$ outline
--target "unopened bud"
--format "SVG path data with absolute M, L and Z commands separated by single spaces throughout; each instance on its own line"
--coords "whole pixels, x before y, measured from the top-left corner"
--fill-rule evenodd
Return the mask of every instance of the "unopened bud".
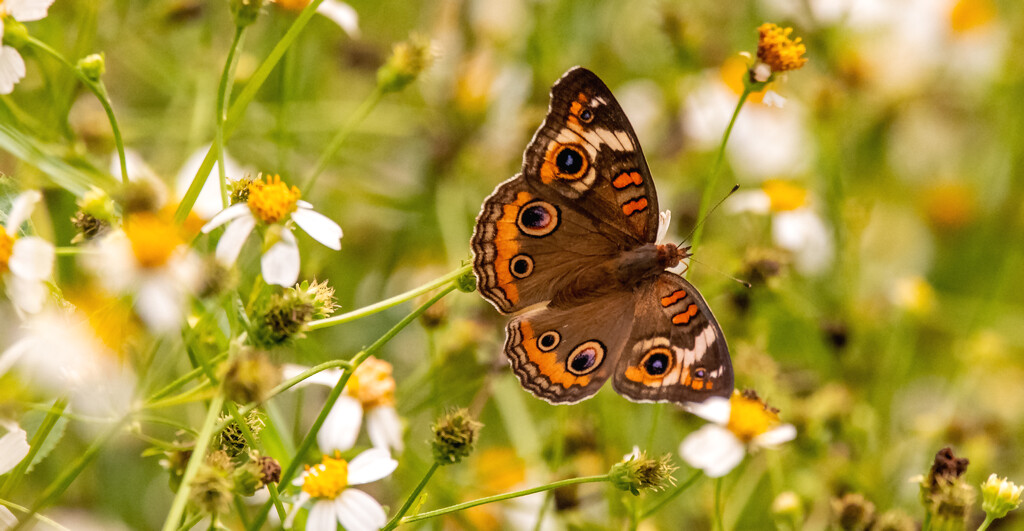
M 77 66 L 84 76 L 92 82 L 98 82 L 105 72 L 105 55 L 102 53 L 94 53 L 80 59 Z
M 443 415 L 433 426 L 434 439 L 432 443 L 433 454 L 436 462 L 443 465 L 458 463 L 471 453 L 483 425 L 470 417 L 467 409 L 459 409 Z

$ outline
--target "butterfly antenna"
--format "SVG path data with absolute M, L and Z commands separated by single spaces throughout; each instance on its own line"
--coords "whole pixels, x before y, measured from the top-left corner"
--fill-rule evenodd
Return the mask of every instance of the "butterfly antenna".
M 695 232 L 711 215 L 718 207 L 734 193 L 738 190 L 740 186 L 739 184 L 735 184 L 731 190 L 711 208 L 703 218 L 697 222 L 691 231 L 683 241 L 684 242 L 689 241 Z
M 695 259 L 691 255 L 690 259 L 692 263 L 698 263 L 712 271 L 721 275 L 742 285 L 747 288 L 753 288 L 751 283 L 731 275 L 721 270 Z

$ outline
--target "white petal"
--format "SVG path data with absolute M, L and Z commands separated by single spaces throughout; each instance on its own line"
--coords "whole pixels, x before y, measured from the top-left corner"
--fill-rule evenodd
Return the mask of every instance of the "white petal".
M 771 90 L 765 92 L 762 102 L 766 105 L 771 106 L 778 108 L 783 108 L 786 102 L 786 98 Z
M 343 234 L 339 225 L 325 216 L 312 210 L 300 208 L 291 214 L 291 219 L 308 234 L 317 241 L 326 246 L 334 250 L 341 250 L 341 245 L 340 240 Z
M 47 295 L 49 291 L 45 283 L 39 280 L 22 278 L 15 276 L 8 278 L 6 284 L 6 289 L 8 296 L 15 306 L 25 313 L 34 314 L 41 311 L 46 300 Z
M 45 17 L 48 9 L 54 0 L 6 0 L 4 3 L 4 8 L 16 21 L 23 22 L 39 20 Z
M 300 266 L 300 256 L 294 236 L 290 231 L 286 230 L 281 233 L 281 240 L 264 253 L 261 259 L 261 271 L 266 283 L 286 287 L 294 285 L 298 278 Z
M 389 475 L 397 468 L 398 462 L 392 458 L 387 450 L 380 448 L 371 448 L 358 455 L 349 462 L 348 475 L 348 483 L 352 485 L 368 483 L 381 479 Z
M 336 513 L 335 504 L 329 500 L 317 500 L 310 510 L 306 525 L 306 531 L 336 531 L 338 520 Z
M 301 491 L 298 497 L 288 513 L 285 520 L 283 527 L 287 529 L 291 528 L 297 514 L 306 503 L 310 501 L 311 497 L 308 493 Z M 305 473 L 291 482 L 295 485 L 301 486 Z
M 358 489 L 345 489 L 336 500 L 338 520 L 347 531 L 377 531 L 387 524 L 387 515 L 383 508 L 372 496 Z
M 7 473 L 23 460 L 30 450 L 30 446 L 27 441 L 27 433 L 14 422 L 6 421 L 0 421 L 0 424 L 8 431 L 4 436 L 0 437 L 0 475 Z
M 52 243 L 38 237 L 31 236 L 18 239 L 14 243 L 9 263 L 10 270 L 15 275 L 24 279 L 43 280 L 48 279 L 52 274 L 55 257 L 55 249 Z
M 657 244 L 663 241 L 669 230 L 671 219 L 671 212 L 668 210 L 659 213 L 659 223 L 656 240 Z
M 8 234 L 12 235 L 17 234 L 21 226 L 29 217 L 36 204 L 42 199 L 42 195 L 39 191 L 33 190 L 29 190 L 18 195 L 13 202 L 5 223 Z
M 3 45 L 0 49 L 0 94 L 10 94 L 18 82 L 26 76 L 26 68 L 24 60 L 16 49 L 10 46 Z
M 351 37 L 359 37 L 358 14 L 352 7 L 345 3 L 337 0 L 325 0 L 317 7 L 316 12 L 333 21 L 345 31 Z
M 207 223 L 200 229 L 204 233 L 208 233 L 214 229 L 247 213 L 251 216 L 251 211 L 246 203 L 238 203 L 222 210 L 218 213 Z
M 167 193 L 166 186 L 155 171 L 148 164 L 140 153 L 130 148 L 126 148 L 124 153 L 125 155 L 125 165 L 128 173 L 128 177 L 130 181 L 140 182 L 144 181 L 149 184 L 162 196 L 166 199 Z M 111 154 L 109 168 L 110 173 L 120 182 L 123 178 L 120 166 L 120 160 L 117 153 L 115 152 Z M 158 201 L 158 203 L 163 203 L 163 201 Z
M 685 404 L 684 408 L 688 411 L 708 421 L 721 425 L 725 425 L 728 421 L 730 416 L 731 408 L 729 399 L 715 396 L 707 398 L 704 402 L 693 402 Z
M 135 306 L 137 313 L 150 329 L 156 332 L 172 332 L 179 329 L 183 320 L 183 295 L 172 278 L 154 276 L 144 280 L 139 287 L 136 297 Z
M 399 415 L 393 406 L 377 406 L 366 412 L 366 429 L 373 446 L 379 448 L 392 449 L 396 452 L 401 452 L 403 448 L 402 432 L 403 428 Z
M 361 403 L 352 397 L 341 395 L 325 419 L 317 436 L 318 445 L 324 454 L 333 454 L 335 450 L 345 451 L 353 447 L 360 430 L 363 414 Z
M 0 530 L 4 530 L 13 529 L 18 523 L 17 519 L 9 509 L 5 506 L 0 505 Z
M 768 195 L 763 190 L 745 190 L 734 193 L 727 201 L 725 205 L 726 211 L 730 213 L 737 213 L 746 212 L 764 215 L 770 213 L 771 201 Z
M 821 272 L 831 263 L 833 256 L 833 247 L 831 233 L 829 229 L 818 215 L 809 208 L 802 208 L 796 210 L 777 213 L 772 219 L 772 238 L 776 245 L 790 251 L 794 254 L 794 264 L 797 270 L 804 274 L 812 274 Z
M 703 470 L 707 476 L 717 478 L 725 475 L 741 462 L 745 454 L 745 449 L 742 443 L 730 432 L 725 428 L 712 424 L 708 424 L 685 438 L 680 446 L 679 452 L 681 456 L 690 466 Z
M 255 217 L 251 215 L 246 216 L 244 213 L 230 223 L 218 242 L 215 253 L 217 261 L 222 264 L 229 267 L 235 263 L 241 250 L 255 226 L 256 222 Z
M 787 424 L 783 424 L 754 438 L 752 442 L 756 446 L 770 448 L 778 446 L 795 438 L 797 434 L 796 429 L 793 425 Z
M 31 351 L 33 347 L 33 342 L 29 336 L 16 342 L 10 346 L 0 354 L 0 377 L 5 374 L 21 359 L 23 355 Z
M 204 182 L 193 208 L 194 212 L 204 219 L 209 219 L 222 210 L 223 205 L 219 187 L 219 160 L 213 164 L 209 173 L 201 177 Z M 194 151 L 184 162 L 175 179 L 175 187 L 179 196 L 184 196 L 212 145 L 208 144 Z M 229 183 L 239 179 L 251 172 L 248 168 L 244 168 L 225 151 L 224 155 L 225 167 L 225 175 Z

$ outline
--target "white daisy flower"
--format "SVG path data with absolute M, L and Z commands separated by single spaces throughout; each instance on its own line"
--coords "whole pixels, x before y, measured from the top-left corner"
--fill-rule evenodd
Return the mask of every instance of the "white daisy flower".
M 33 190 L 22 193 L 15 199 L 7 216 L 3 229 L 0 233 L 0 270 L 8 296 L 19 309 L 29 314 L 39 312 L 42 308 L 48 292 L 45 282 L 51 277 L 54 265 L 55 251 L 53 244 L 41 238 L 34 236 L 18 237 L 18 231 L 22 223 L 27 220 L 33 208 L 42 198 L 41 193 Z
M 182 323 L 188 298 L 198 288 L 201 272 L 201 260 L 182 238 L 181 229 L 172 222 L 150 212 L 139 212 L 126 218 L 123 229 L 111 231 L 95 242 L 96 252 L 81 255 L 84 265 L 99 277 L 106 288 L 115 293 L 134 294 L 135 310 L 150 329 L 157 332 L 171 332 L 179 329 Z
M 0 419 L 0 424 L 7 432 L 0 439 L 0 477 L 10 471 L 26 457 L 30 450 L 30 446 L 27 441 L 27 433 L 14 422 Z M 8 508 L 0 504 L 0 529 L 10 529 L 18 524 L 18 520 Z
M 771 233 L 774 244 L 792 253 L 795 267 L 801 274 L 814 275 L 822 272 L 831 264 L 833 257 L 833 242 L 831 232 L 823 219 L 810 205 L 807 190 L 786 181 L 770 179 L 762 183 L 761 189 L 741 191 L 733 195 L 727 205 L 728 211 L 734 213 L 745 212 L 771 216 Z
M 792 425 L 780 423 L 776 409 L 770 408 L 753 393 L 734 392 L 731 399 L 712 397 L 702 403 L 690 405 L 688 409 L 693 413 L 712 422 L 687 436 L 680 445 L 679 454 L 690 466 L 703 470 L 707 476 L 716 478 L 726 475 L 741 462 L 748 451 L 754 451 L 759 448 L 772 448 L 794 439 L 797 431 Z
M 375 448 L 364 451 L 349 462 L 339 458 L 324 455 L 321 463 L 307 467 L 301 476 L 293 481 L 294 485 L 300 486 L 302 490 L 291 512 L 286 519 L 284 528 L 291 528 L 298 510 L 308 503 L 312 502 L 305 529 L 309 531 L 335 531 L 339 523 L 348 531 L 377 531 L 387 523 L 387 515 L 380 503 L 363 491 L 348 487 L 379 480 L 391 474 L 399 464 L 383 449 Z
M 294 186 L 289 187 L 276 175 L 267 177 L 265 182 L 261 179 L 252 181 L 248 187 L 248 197 L 245 203 L 236 203 L 218 213 L 201 230 L 205 234 L 227 222 L 228 226 L 218 242 L 215 257 L 228 268 L 234 264 L 245 242 L 259 222 L 273 229 L 268 231 L 261 263 L 262 274 L 266 283 L 289 287 L 297 281 L 300 267 L 300 258 L 293 230 L 293 223 L 301 228 L 314 239 L 333 250 L 340 250 L 342 234 L 340 226 L 325 216 L 315 211 L 310 203 L 300 200 L 301 192 Z
M 5 0 L 0 3 L 0 41 L 4 33 L 4 19 L 9 17 L 18 22 L 26 22 L 39 20 L 45 17 L 50 6 L 54 0 Z M 3 45 L 0 49 L 0 94 L 8 94 L 12 92 L 15 85 L 26 76 L 26 68 L 25 63 L 19 52 L 13 46 Z
M 324 0 L 316 9 L 317 13 L 331 20 L 347 33 L 351 37 L 355 38 L 359 36 L 358 13 L 349 5 L 339 0 Z M 280 6 L 285 9 L 293 11 L 299 11 L 305 8 L 310 2 L 310 0 L 273 0 Z
M 344 392 L 332 408 L 317 435 L 318 443 L 322 452 L 345 451 L 354 446 L 364 420 L 372 446 L 399 452 L 403 450 L 403 425 L 395 407 L 395 392 L 396 384 L 392 376 L 392 364 L 371 356 L 359 365 L 348 381 Z M 338 369 L 330 369 L 321 372 L 303 381 L 303 384 L 318 384 L 333 388 L 343 373 Z M 285 378 L 292 378 L 308 368 L 296 365 L 285 365 L 282 370 Z

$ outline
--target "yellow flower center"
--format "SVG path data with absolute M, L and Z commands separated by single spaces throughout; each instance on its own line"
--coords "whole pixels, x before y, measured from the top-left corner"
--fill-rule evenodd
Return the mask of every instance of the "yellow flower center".
M 302 490 L 314 498 L 329 499 L 335 499 L 348 485 L 348 463 L 344 460 L 337 457 L 333 458 L 325 455 L 320 464 L 306 467 L 306 475 L 303 481 Z
M 730 399 L 731 412 L 727 427 L 736 437 L 744 442 L 749 442 L 759 435 L 767 432 L 780 423 L 777 412 L 755 397 L 748 397 L 736 390 Z
M 807 190 L 793 184 L 787 181 L 776 179 L 769 179 L 763 183 L 762 189 L 770 200 L 770 209 L 774 212 L 779 212 L 795 210 L 805 205 L 807 197 Z
M 365 409 L 380 406 L 394 405 L 396 384 L 392 376 L 392 364 L 374 357 L 368 357 L 355 371 L 348 383 L 346 391 L 349 395 L 359 400 Z
M 758 28 L 759 38 L 757 53 L 758 59 L 768 65 L 773 72 L 781 72 L 801 68 L 808 60 L 802 55 L 807 52 L 805 45 L 801 43 L 801 37 L 793 40 L 789 37 L 792 32 L 792 28 L 783 28 L 771 23 L 765 23 Z
M 277 5 L 287 10 L 295 11 L 299 11 L 305 8 L 310 2 L 310 0 L 276 0 Z
M 145 268 L 157 268 L 165 265 L 178 247 L 182 243 L 177 226 L 170 222 L 163 220 L 155 214 L 147 212 L 130 215 L 125 223 L 124 230 L 131 244 L 132 250 L 139 265 Z
M 950 20 L 951 28 L 955 33 L 962 34 L 989 24 L 996 18 L 996 9 L 991 0 L 959 0 L 954 6 L 950 14 Z
M 297 201 L 301 198 L 301 191 L 295 186 L 290 187 L 281 181 L 279 175 L 268 176 L 266 182 L 259 180 L 254 180 L 249 186 L 248 205 L 253 214 L 258 218 L 268 224 L 277 223 L 295 210 Z
M 15 241 L 15 238 L 11 236 L 0 226 L 0 274 L 7 272 L 9 268 L 9 261 L 13 252 L 13 245 Z

